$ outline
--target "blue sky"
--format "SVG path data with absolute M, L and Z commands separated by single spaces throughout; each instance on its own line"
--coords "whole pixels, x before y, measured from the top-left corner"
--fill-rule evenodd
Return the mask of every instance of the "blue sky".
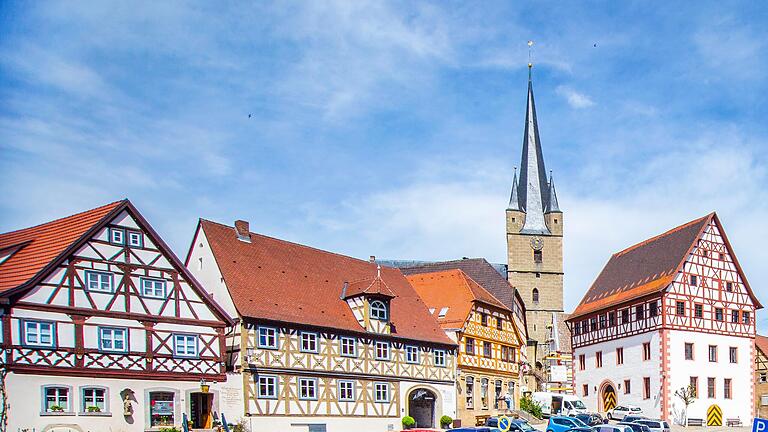
M 292 2 L 237 4 L 169 2 L 3 2 L 0 8 L 0 231 L 20 228 L 129 196 L 181 256 L 185 253 L 198 216 L 229 223 L 238 218 L 248 219 L 255 231 L 364 258 L 441 259 L 480 255 L 501 263 L 505 258 L 504 214 L 515 165 L 519 164 L 525 103 L 527 40 L 534 39 L 534 87 L 547 169 L 553 169 L 565 222 L 566 306 L 573 308 L 612 252 L 716 209 L 754 288 L 766 304 L 768 217 L 768 123 L 768 77 L 768 7 L 761 2 L 581 2 Z M 768 314 L 758 315 L 761 331 L 768 331 Z

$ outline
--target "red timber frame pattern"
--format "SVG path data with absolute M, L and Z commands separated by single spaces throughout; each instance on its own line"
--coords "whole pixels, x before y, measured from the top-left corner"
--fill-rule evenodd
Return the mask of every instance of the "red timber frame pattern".
M 3 342 L 1 359 L 9 370 L 21 373 L 171 380 L 224 379 L 225 328 L 232 321 L 207 295 L 137 210 L 126 200 L 107 215 L 28 283 L 16 289 L 3 318 Z M 27 346 L 23 343 L 22 326 L 25 319 L 49 321 L 55 324 L 55 343 L 53 348 Z M 99 345 L 99 327 L 119 327 L 127 331 L 127 349 L 123 352 L 105 352 Z M 197 355 L 193 357 L 174 356 L 174 334 L 190 334 L 197 337 Z M 108 292 L 88 289 L 85 274 L 90 271 L 111 273 L 112 289 Z M 128 246 L 125 236 L 123 244 L 111 244 L 109 235 L 112 228 L 141 232 L 143 241 L 138 246 Z M 141 290 L 141 280 L 145 277 L 164 282 L 165 295 L 157 299 L 144 296 Z
M 665 417 L 669 413 L 672 391 L 669 387 L 670 359 L 669 331 L 680 331 L 715 334 L 755 339 L 755 311 L 762 307 L 752 292 L 735 255 L 716 215 L 713 215 L 689 249 L 685 259 L 678 268 L 674 280 L 661 291 L 581 316 L 570 322 L 573 348 L 579 348 L 602 342 L 654 331 L 659 331 L 661 374 L 660 378 L 661 400 L 661 411 Z M 644 318 L 639 320 L 636 315 L 636 306 L 643 304 Z M 657 315 L 649 318 L 650 306 L 653 302 L 658 306 Z M 629 310 L 629 320 L 625 322 L 622 318 L 624 310 Z M 754 380 L 750 390 L 753 402 L 755 397 Z M 753 361 L 755 353 L 753 348 L 750 354 Z M 700 305 L 700 316 L 695 312 Z M 678 311 L 678 303 L 683 307 Z
M 752 294 L 729 244 L 715 215 L 706 225 L 695 243 L 691 245 L 687 257 L 681 265 L 674 280 L 661 291 L 579 317 L 571 322 L 573 347 L 578 348 L 606 341 L 662 329 L 688 331 L 754 338 L 755 334 L 755 310 L 760 306 Z M 637 305 L 643 305 L 644 318 L 637 319 L 636 310 Z M 684 314 L 678 315 L 677 309 L 677 302 L 684 302 Z M 657 304 L 657 316 L 650 317 L 651 303 Z M 702 317 L 696 317 L 696 305 L 701 305 Z M 732 311 L 738 311 L 738 322 L 732 322 Z M 629 320 L 625 322 L 622 318 L 625 310 L 629 310 Z M 717 309 L 722 309 L 722 320 L 717 319 Z M 691 276 L 695 276 L 696 282 L 692 283 Z M 593 320 L 597 326 L 593 331 Z

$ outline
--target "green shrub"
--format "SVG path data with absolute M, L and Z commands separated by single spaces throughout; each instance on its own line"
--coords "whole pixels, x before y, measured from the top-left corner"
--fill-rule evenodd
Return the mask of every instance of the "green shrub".
M 415 426 L 416 422 L 414 418 L 410 416 L 406 416 L 402 418 L 402 425 L 406 428 L 410 428 L 414 426 Z
M 543 416 L 542 409 L 541 405 L 537 402 L 532 400 L 529 396 L 523 396 L 520 400 L 520 409 L 524 411 L 529 413 L 535 417 L 541 419 Z
M 181 432 L 179 429 L 174 426 L 172 427 L 168 427 L 162 428 L 161 427 L 160 432 Z
M 453 420 L 450 416 L 444 415 L 440 418 L 440 425 L 445 428 L 452 424 Z
M 236 424 L 231 424 L 229 425 L 230 429 L 231 432 L 250 432 L 250 431 L 246 422 L 246 421 L 247 420 L 240 418 Z
M 100 407 L 96 406 L 88 406 L 87 409 L 88 412 L 101 412 L 101 411 Z

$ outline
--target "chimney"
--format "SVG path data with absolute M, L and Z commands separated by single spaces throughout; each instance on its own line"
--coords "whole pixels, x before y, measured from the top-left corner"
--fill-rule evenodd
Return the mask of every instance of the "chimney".
M 250 243 L 251 240 L 250 235 L 249 226 L 249 222 L 244 220 L 235 220 L 235 231 L 238 239 L 242 241 Z
M 371 255 L 369 259 L 369 262 L 374 263 L 375 263 L 376 259 L 375 255 Z

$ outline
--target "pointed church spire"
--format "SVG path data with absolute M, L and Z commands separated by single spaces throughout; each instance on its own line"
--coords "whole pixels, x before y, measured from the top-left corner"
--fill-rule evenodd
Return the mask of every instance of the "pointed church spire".
M 553 179 L 552 173 L 550 170 L 549 185 L 549 190 L 548 194 L 549 198 L 546 208 L 546 213 L 560 212 L 559 205 L 556 194 L 555 187 Z
M 508 210 L 522 211 L 519 200 L 518 189 L 517 166 L 514 170 L 514 175 L 512 189 L 510 198 L 509 203 L 507 209 Z
M 531 75 L 532 63 L 529 63 L 529 77 L 525 128 L 522 152 L 521 169 L 518 187 L 518 195 L 520 204 L 526 215 L 522 233 L 541 234 L 551 234 L 544 220 L 544 212 L 548 202 L 549 185 L 546 177 L 546 173 L 539 135 Z

